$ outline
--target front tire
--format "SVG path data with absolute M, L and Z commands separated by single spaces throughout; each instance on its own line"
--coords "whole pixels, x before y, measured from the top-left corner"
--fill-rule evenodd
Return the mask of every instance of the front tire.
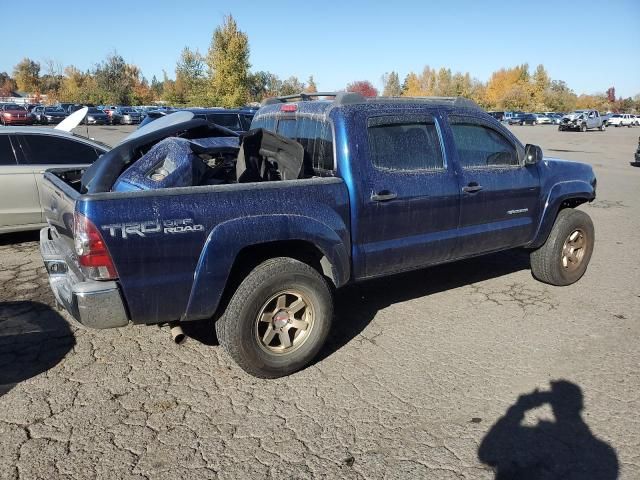
M 606 127 L 606 124 L 604 123 L 602 123 L 600 127 L 599 126 L 600 131 L 605 131 Z
M 235 362 L 249 374 L 262 378 L 276 378 L 296 372 L 309 364 L 325 343 L 330 328 L 333 315 L 333 301 L 332 294 L 324 277 L 309 265 L 289 257 L 280 257 L 265 261 L 252 270 L 245 278 L 234 293 L 223 315 L 215 324 L 218 340 Z
M 588 215 L 582 211 L 571 209 L 564 209 L 559 212 L 548 238 L 542 246 L 530 254 L 531 268 L 533 276 L 542 282 L 558 286 L 564 286 L 572 284 L 579 280 L 585 273 L 593 251 L 595 238 L 594 233 L 594 227 L 592 221 Z
M 580 128 L 580 131 L 583 132 L 583 133 L 587 131 L 587 127 L 586 124 L 582 124 Z

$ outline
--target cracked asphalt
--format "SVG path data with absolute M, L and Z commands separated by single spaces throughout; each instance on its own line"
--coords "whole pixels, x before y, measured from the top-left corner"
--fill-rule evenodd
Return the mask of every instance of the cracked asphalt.
M 212 326 L 204 322 L 188 326 L 189 339 L 180 347 L 172 343 L 167 329 L 137 326 L 102 331 L 77 328 L 55 309 L 37 247 L 37 233 L 0 236 L 0 479 L 327 478 L 364 479 L 392 478 L 493 479 L 495 464 L 530 468 L 531 478 L 640 478 L 640 353 L 638 348 L 640 309 L 640 254 L 637 245 L 640 170 L 630 166 L 640 129 L 611 128 L 606 132 L 560 133 L 552 126 L 513 127 L 520 140 L 541 145 L 546 155 L 586 161 L 593 165 L 598 176 L 598 200 L 581 208 L 594 218 L 597 239 L 593 259 L 583 280 L 564 289 L 541 284 L 531 277 L 526 254 L 512 251 L 352 286 L 338 294 L 335 324 L 328 346 L 314 365 L 288 378 L 260 381 L 241 372 L 217 345 Z M 97 127 L 93 135 L 112 143 L 128 129 Z

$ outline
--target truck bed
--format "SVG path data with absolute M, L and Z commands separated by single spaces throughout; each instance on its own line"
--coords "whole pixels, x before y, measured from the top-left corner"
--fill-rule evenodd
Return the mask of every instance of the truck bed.
M 68 250 L 73 251 L 73 219 L 76 212 L 92 221 L 101 233 L 117 269 L 119 286 L 125 299 L 129 319 L 135 323 L 154 323 L 210 317 L 215 311 L 234 261 L 240 250 L 251 245 L 281 238 L 304 241 L 314 240 L 338 268 L 334 273 L 340 283 L 345 283 L 349 275 L 350 240 L 348 191 L 342 179 L 333 177 L 267 182 L 171 188 L 141 191 L 81 194 L 79 190 L 79 171 L 56 169 L 45 173 L 45 215 L 48 223 L 55 232 L 54 238 Z

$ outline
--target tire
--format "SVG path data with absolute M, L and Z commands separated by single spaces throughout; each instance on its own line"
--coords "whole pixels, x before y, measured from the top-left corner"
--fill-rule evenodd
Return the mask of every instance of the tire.
M 583 133 L 587 131 L 587 127 L 586 124 L 582 124 L 580 128 L 580 131 L 583 132 Z
M 572 284 L 579 280 L 585 273 L 593 251 L 595 238 L 593 224 L 589 216 L 582 211 L 567 208 L 559 212 L 548 238 L 542 246 L 530 253 L 531 270 L 534 277 L 542 282 L 558 286 L 564 286 Z M 579 244 L 582 237 L 582 248 L 573 247 Z M 570 259 L 575 258 L 575 263 Z
M 599 128 L 600 131 L 605 131 L 606 127 L 606 124 L 604 123 L 603 122 Z
M 268 260 L 255 267 L 244 279 L 234 293 L 222 317 L 217 320 L 215 327 L 219 342 L 236 363 L 249 374 L 261 378 L 275 378 L 291 374 L 307 366 L 317 354 L 326 341 L 333 317 L 333 300 L 331 291 L 324 277 L 309 265 L 289 257 L 281 257 Z M 284 345 L 282 338 L 289 339 L 290 346 Z M 297 305 L 299 310 L 288 310 Z M 295 326 L 306 324 L 304 328 Z

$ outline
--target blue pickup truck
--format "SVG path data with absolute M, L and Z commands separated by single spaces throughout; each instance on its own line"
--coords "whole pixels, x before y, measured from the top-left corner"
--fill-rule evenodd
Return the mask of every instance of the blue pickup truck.
M 586 271 L 594 246 L 594 227 L 587 214 L 574 208 L 596 197 L 596 177 L 588 164 L 545 158 L 539 146 L 521 144 L 511 132 L 471 101 L 460 98 L 364 98 L 355 93 L 321 94 L 319 99 L 305 95 L 268 99 L 253 119 L 250 131 L 241 135 L 180 112 L 163 118 L 135 132 L 85 170 L 49 170 L 45 175 L 46 216 L 49 226 L 41 231 L 41 251 L 56 299 L 79 323 L 96 328 L 120 327 L 129 324 L 157 324 L 212 319 L 221 345 L 246 372 L 266 378 L 290 374 L 308 364 L 323 346 L 333 318 L 333 291 L 347 284 L 512 248 L 529 249 L 533 276 L 558 287 L 576 282 Z

